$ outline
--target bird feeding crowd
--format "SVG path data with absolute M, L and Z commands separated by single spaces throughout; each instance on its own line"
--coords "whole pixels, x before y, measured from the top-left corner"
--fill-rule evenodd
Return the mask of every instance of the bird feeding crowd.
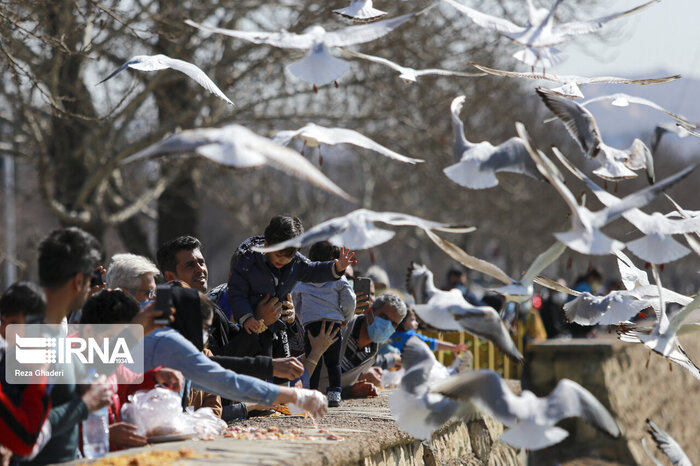
M 502 76 L 555 81 L 563 86 L 553 89 L 537 88 L 537 94 L 577 142 L 585 156 L 600 163 L 594 173 L 606 181 L 618 182 L 638 176 L 635 171 L 645 170 L 650 186 L 619 199 L 597 185 L 555 147 L 551 151 L 569 173 L 583 181 L 605 207 L 595 213 L 577 202 L 557 164 L 533 145 L 524 124 L 515 122 L 517 136 L 499 144 L 469 142 L 459 115 L 467 97 L 457 96 L 451 104 L 455 163 L 443 170 L 450 180 L 472 190 L 497 186 L 499 171 L 520 174 L 549 182 L 571 211 L 571 229 L 554 234 L 555 239 L 519 280 L 439 236 L 437 232 L 468 233 L 476 227 L 447 224 L 400 213 L 360 209 L 326 221 L 304 232 L 300 220 L 287 216 L 274 216 L 262 235 L 247 238 L 232 255 L 228 281 L 210 290 L 201 242 L 191 236 L 178 237 L 160 246 L 156 265 L 143 256 L 116 254 L 103 270 L 101 247 L 95 238 L 78 228 L 55 230 L 39 246 L 39 286 L 23 281 L 6 289 L 0 301 L 4 330 L 9 323 L 66 324 L 84 324 L 141 325 L 145 336 L 134 344 L 142 347 L 145 373 L 136 375 L 121 367 L 90 381 L 75 364 L 74 384 L 54 385 L 49 377 L 27 385 L 10 384 L 2 372 L 0 431 L 4 457 L 16 462 L 42 464 L 73 460 L 79 454 L 94 456 L 92 414 L 105 408 L 109 450 L 141 445 L 156 437 L 183 434 L 176 425 L 192 424 L 219 435 L 227 423 L 264 409 L 286 405 L 286 409 L 319 417 L 341 404 L 342 397 L 375 395 L 381 368 L 403 366 L 389 405 L 399 427 L 423 440 L 449 420 L 479 408 L 509 428 L 500 439 L 513 446 L 533 450 L 557 443 L 568 435 L 555 424 L 562 418 L 578 416 L 614 437 L 621 433 L 610 412 L 583 387 L 564 378 L 547 397 L 539 398 L 527 391 L 516 397 L 496 372 L 484 370 L 454 372 L 438 363 L 428 347 L 460 351 L 466 348 L 416 335 L 414 314 L 434 329 L 466 331 L 492 342 L 515 361 L 523 361 L 496 308 L 469 303 L 460 292 L 438 290 L 426 265 L 410 264 L 407 284 L 413 300 L 389 292 L 375 296 L 370 285 L 350 273 L 357 264 L 352 250 L 367 249 L 391 240 L 395 233 L 376 224 L 417 227 L 451 258 L 504 284 L 493 290 L 516 304 L 532 299 L 535 284 L 575 296 L 565 307 L 567 320 L 583 324 L 619 325 L 620 340 L 643 344 L 700 379 L 700 373 L 675 336 L 683 325 L 698 323 L 700 299 L 664 288 L 657 265 L 672 262 L 691 253 L 700 254 L 700 215 L 673 202 L 670 214 L 640 210 L 665 190 L 686 178 L 696 167 L 692 165 L 663 180 L 656 180 L 652 151 L 638 138 L 627 150 L 606 145 L 588 105 L 601 98 L 579 104 L 572 99 L 584 97 L 578 85 L 606 82 L 649 85 L 672 81 L 680 76 L 633 80 L 614 77 L 557 76 L 544 71 L 564 58 L 556 46 L 573 36 L 596 31 L 610 21 L 652 6 L 657 0 L 596 19 L 557 24 L 553 16 L 559 0 L 547 11 L 528 1 L 528 19 L 524 26 L 474 10 L 454 0 L 443 0 L 480 26 L 500 33 L 524 47 L 513 56 L 534 68 L 532 74 L 497 70 L 474 64 L 481 72 Z M 352 129 L 322 127 L 311 123 L 296 131 L 282 131 L 271 141 L 238 124 L 181 131 L 121 161 L 123 165 L 169 154 L 192 152 L 226 166 L 250 168 L 267 164 L 350 201 L 355 200 L 308 160 L 285 145 L 298 136 L 308 146 L 355 144 L 407 164 L 425 162 L 390 150 Z M 236 31 L 185 21 L 199 30 L 277 47 L 307 50 L 306 57 L 288 66 L 290 73 L 318 87 L 334 82 L 349 69 L 349 63 L 334 56 L 331 51 L 391 67 L 408 83 L 426 74 L 467 77 L 477 75 L 445 70 L 418 70 L 343 48 L 380 38 L 418 15 L 429 14 L 434 5 L 416 13 L 378 21 L 386 13 L 373 8 L 371 0 L 358 0 L 335 13 L 366 23 L 329 32 L 317 25 L 304 33 Z M 586 255 L 617 255 L 625 288 L 602 297 L 574 290 L 540 274 L 568 248 Z M 198 66 L 162 55 L 133 57 L 103 81 L 128 68 L 145 71 L 169 68 L 182 72 L 231 105 L 231 101 Z M 696 125 L 652 102 L 622 93 L 604 97 L 619 106 L 641 104 L 657 109 L 678 123 L 662 130 L 699 137 Z M 644 235 L 627 243 L 608 237 L 600 229 L 621 216 Z M 669 456 L 687 462 L 679 445 L 650 420 L 651 434 Z M 159 416 L 143 416 L 143 410 L 164 406 L 189 418 L 158 424 Z M 652 266 L 653 282 L 621 251 L 625 248 Z M 378 345 L 391 339 L 402 352 L 379 354 Z M 641 310 L 653 309 L 651 322 L 631 323 Z M 676 303 L 680 309 L 669 317 L 665 304 Z M 92 282 L 105 271 L 106 286 Z M 3 365 L 10 348 L 2 339 Z M 311 245 L 307 258 L 298 251 Z M 687 247 L 673 236 L 683 234 Z M 156 287 L 156 276 L 167 284 Z M 542 74 L 533 73 L 542 64 Z

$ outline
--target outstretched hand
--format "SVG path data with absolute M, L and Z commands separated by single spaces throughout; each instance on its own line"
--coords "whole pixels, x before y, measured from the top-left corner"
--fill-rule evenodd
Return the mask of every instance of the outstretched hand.
M 357 263 L 355 253 L 349 250 L 350 249 L 340 248 L 340 253 L 339 258 L 334 260 L 335 264 L 336 272 L 341 275 L 349 265 L 356 265 Z

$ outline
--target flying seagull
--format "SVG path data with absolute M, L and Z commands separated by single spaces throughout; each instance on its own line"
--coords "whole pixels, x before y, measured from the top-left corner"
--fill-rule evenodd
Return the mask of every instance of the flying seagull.
M 689 233 L 700 232 L 700 218 L 688 219 L 671 219 L 658 212 L 648 214 L 634 207 L 621 215 L 645 235 L 640 238 L 626 243 L 626 247 L 638 257 L 648 262 L 658 264 L 668 263 L 681 258 L 690 253 L 690 250 L 673 239 L 672 235 Z M 601 188 L 572 164 L 568 160 L 557 148 L 553 146 L 552 150 L 562 163 L 578 178 L 583 181 L 603 205 L 611 207 L 620 202 L 619 198 Z
M 625 84 L 649 85 L 666 83 L 680 78 L 680 75 L 669 76 L 660 78 L 638 79 L 631 79 L 611 76 L 591 77 L 584 77 L 572 75 L 558 75 L 550 73 L 527 73 L 507 71 L 494 69 L 472 62 L 472 65 L 483 72 L 497 76 L 510 77 L 537 80 L 545 80 L 561 84 L 562 86 L 548 90 L 564 97 L 575 98 L 583 98 L 584 96 L 579 87 L 580 85 L 604 83 Z
M 632 170 L 646 169 L 648 181 L 652 184 L 655 180 L 655 176 L 652 153 L 641 140 L 635 139 L 629 148 L 622 150 L 609 146 L 603 142 L 598 126 L 593 116 L 586 108 L 575 102 L 558 94 L 543 88 L 537 88 L 536 91 L 546 105 L 564 124 L 569 133 L 576 141 L 587 158 L 596 158 L 602 166 L 592 172 L 605 180 L 616 181 L 624 179 L 633 178 L 637 176 Z
M 433 388 L 434 392 L 453 399 L 468 403 L 510 428 L 500 436 L 500 440 L 514 447 L 532 450 L 539 450 L 560 442 L 568 436 L 568 431 L 556 426 L 563 418 L 580 417 L 597 428 L 616 438 L 620 435 L 620 431 L 611 414 L 590 392 L 577 383 L 567 379 L 561 379 L 552 392 L 547 397 L 539 397 L 525 389 L 519 396 L 515 395 L 498 373 L 490 370 L 477 370 L 462 373 L 448 378 Z
M 351 4 L 347 7 L 340 9 L 333 10 L 333 12 L 342 16 L 353 20 L 353 23 L 359 23 L 370 22 L 386 15 L 387 12 L 373 8 L 373 0 L 352 0 Z
M 262 32 L 242 31 L 206 26 L 190 20 L 184 22 L 189 25 L 208 32 L 223 34 L 252 42 L 256 44 L 264 44 L 281 48 L 286 48 L 306 50 L 307 54 L 304 58 L 291 64 L 287 68 L 295 76 L 314 85 L 314 90 L 319 86 L 334 82 L 350 68 L 349 62 L 332 56 L 330 49 L 337 47 L 344 47 L 372 41 L 385 35 L 415 16 L 424 12 L 432 6 L 419 12 L 405 15 L 364 25 L 356 25 L 330 32 L 318 25 L 314 25 L 301 34 L 291 33 L 284 30 L 280 32 Z
M 517 43 L 525 46 L 525 50 L 518 52 L 513 56 L 517 59 L 523 61 L 533 67 L 540 61 L 546 69 L 560 61 L 562 57 L 557 57 L 559 52 L 553 46 L 563 43 L 571 36 L 579 35 L 594 32 L 602 28 L 607 22 L 639 11 L 661 0 L 653 0 L 628 10 L 589 20 L 568 22 L 555 25 L 554 18 L 554 12 L 563 0 L 555 0 L 549 10 L 542 8 L 536 8 L 532 0 L 527 0 L 528 12 L 528 19 L 524 26 L 519 25 L 500 17 L 489 15 L 468 7 L 454 0 L 444 0 L 481 27 L 496 31 Z
M 687 135 L 687 127 L 694 127 L 694 124 L 689 121 L 686 117 L 672 112 L 664 108 L 652 101 L 647 99 L 629 95 L 624 93 L 617 93 L 609 95 L 605 95 L 592 98 L 581 103 L 584 107 L 596 102 L 609 101 L 613 106 L 622 107 L 627 107 L 631 104 L 634 104 L 646 106 L 663 113 L 672 118 L 681 124 Z
M 430 75 L 465 77 L 476 77 L 485 76 L 485 73 L 470 73 L 446 70 L 442 69 L 416 69 L 402 66 L 390 60 L 380 57 L 347 50 L 342 50 L 347 55 L 384 65 L 391 68 L 399 73 L 399 78 L 408 83 L 416 82 L 418 77 Z
M 454 138 L 453 147 L 453 154 L 458 163 L 446 167 L 443 171 L 447 177 L 461 186 L 473 189 L 483 189 L 497 186 L 499 182 L 496 173 L 501 172 L 507 172 L 523 174 L 539 180 L 543 178 L 525 148 L 522 140 L 515 136 L 496 146 L 487 141 L 473 143 L 467 140 L 464 131 L 464 126 L 459 115 L 466 99 L 464 95 L 454 98 L 451 104 L 451 115 Z
M 415 310 L 417 315 L 426 323 L 441 330 L 450 330 L 465 331 L 480 338 L 490 341 L 503 352 L 516 361 L 521 361 L 522 357 L 498 313 L 491 306 L 474 306 L 467 302 L 459 290 L 454 289 L 449 291 L 439 290 L 434 284 L 432 272 L 424 265 L 412 263 L 408 270 L 407 281 L 407 288 L 413 295 L 416 301 Z
M 281 250 L 292 247 L 301 248 L 319 241 L 328 241 L 335 245 L 355 250 L 361 250 L 375 247 L 388 241 L 394 236 L 395 232 L 375 226 L 376 222 L 394 226 L 412 226 L 426 231 L 435 230 L 457 233 L 468 233 L 475 230 L 475 227 L 453 225 L 431 221 L 405 214 L 392 212 L 378 212 L 366 209 L 358 209 L 343 216 L 330 219 L 313 227 L 301 235 L 288 240 L 265 247 L 254 247 L 253 250 L 261 252 L 269 252 Z
M 647 418 L 648 433 L 651 435 L 657 446 L 668 458 L 673 466 L 692 466 L 691 462 L 686 454 L 677 442 L 668 434 L 652 421 Z M 644 449 L 648 455 L 656 465 L 661 466 L 661 463 L 647 450 L 645 441 L 642 438 Z
M 100 84 L 108 80 L 120 72 L 127 68 L 131 68 L 141 71 L 155 71 L 170 68 L 180 72 L 186 75 L 197 82 L 201 86 L 229 104 L 234 105 L 232 101 L 224 94 L 208 76 L 205 72 L 195 65 L 185 61 L 159 54 L 154 56 L 140 55 L 134 56 L 126 62 L 104 79 L 97 84 Z
M 175 153 L 193 152 L 221 165 L 240 169 L 257 167 L 267 165 L 310 183 L 324 190 L 349 201 L 355 202 L 354 198 L 341 189 L 310 162 L 297 152 L 261 136 L 238 124 L 232 124 L 219 128 L 200 128 L 181 131 L 160 141 L 125 159 L 121 164 L 125 165 L 138 160 Z
M 580 253 L 590 255 L 606 255 L 623 248 L 624 244 L 605 235 L 599 230 L 605 225 L 619 217 L 631 209 L 642 207 L 647 204 L 663 191 L 688 176 L 697 166 L 687 167 L 676 174 L 661 181 L 629 195 L 609 206 L 596 212 L 592 212 L 584 206 L 579 206 L 570 190 L 552 173 L 550 168 L 551 162 L 545 162 L 546 156 L 542 153 L 533 149 L 527 132 L 522 123 L 516 121 L 516 128 L 519 135 L 524 141 L 532 158 L 542 170 L 548 180 L 566 202 L 572 214 L 571 219 L 572 230 L 562 233 L 555 233 L 555 237 L 570 248 Z
M 278 133 L 273 137 L 273 141 L 283 145 L 288 145 L 292 139 L 298 137 L 302 139 L 305 146 L 312 147 L 318 147 L 322 144 L 332 145 L 339 144 L 350 144 L 377 152 L 386 157 L 402 162 L 412 164 L 424 162 L 424 160 L 407 157 L 397 153 L 377 143 L 371 139 L 356 131 L 343 128 L 329 128 L 317 125 L 313 123 L 308 123 L 307 125 L 297 130 L 291 131 L 282 131 Z
M 668 133 L 676 134 L 680 138 L 685 138 L 691 135 L 687 127 L 681 124 L 659 123 L 654 129 L 649 145 L 652 153 L 656 154 L 658 147 L 660 144 L 663 137 Z M 692 126 L 696 128 L 696 125 Z

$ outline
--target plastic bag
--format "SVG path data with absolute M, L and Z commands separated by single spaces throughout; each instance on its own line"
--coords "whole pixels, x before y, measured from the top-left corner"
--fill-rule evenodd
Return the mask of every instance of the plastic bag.
M 207 407 L 201 408 L 196 411 L 195 412 L 193 406 L 188 406 L 185 411 L 184 414 L 186 421 L 194 430 L 196 439 L 209 438 L 221 435 L 227 427 L 227 423 L 218 417 L 213 413 L 212 409 Z
M 130 403 L 125 403 L 121 411 L 122 420 L 137 426 L 139 434 L 149 437 L 184 434 L 190 434 L 195 432 L 188 419 L 182 411 L 180 394 L 164 388 L 155 388 L 148 391 L 139 391 L 128 397 Z

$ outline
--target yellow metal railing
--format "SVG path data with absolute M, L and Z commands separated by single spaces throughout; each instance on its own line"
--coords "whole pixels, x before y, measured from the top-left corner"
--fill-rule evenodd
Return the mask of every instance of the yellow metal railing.
M 522 368 L 522 364 L 514 362 L 507 356 L 495 347 L 490 341 L 480 340 L 477 337 L 466 332 L 441 332 L 420 330 L 420 333 L 429 337 L 456 344 L 461 344 L 466 343 L 468 350 L 473 356 L 473 369 L 488 369 L 496 371 L 504 378 L 519 379 L 521 375 Z M 454 358 L 452 351 L 446 350 L 435 352 L 437 360 L 448 367 L 453 362 Z M 521 353 L 523 352 L 523 337 L 525 328 L 520 321 L 517 321 L 515 343 Z

